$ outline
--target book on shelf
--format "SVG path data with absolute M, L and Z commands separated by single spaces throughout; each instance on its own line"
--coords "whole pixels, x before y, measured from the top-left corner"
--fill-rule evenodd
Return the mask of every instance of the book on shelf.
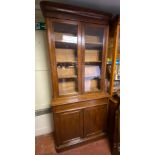
M 61 95 L 71 93 L 76 93 L 77 91 L 77 84 L 75 80 L 71 81 L 65 81 L 59 82 L 59 92 Z
M 62 49 L 56 48 L 56 58 L 57 62 L 73 62 L 77 61 L 77 59 L 76 50 L 74 49 Z
M 101 41 L 100 37 L 98 36 L 85 35 L 85 42 L 88 43 L 95 43 L 93 44 L 97 43 L 100 43 Z
M 77 43 L 77 36 L 73 35 L 75 34 L 65 33 L 56 32 L 54 33 L 55 35 L 55 40 L 57 41 L 64 42 L 73 43 Z
M 99 90 L 98 85 L 99 87 L 98 83 L 99 81 L 95 79 L 90 79 L 92 80 L 85 80 L 85 91 L 98 91 Z
M 101 60 L 100 56 L 100 52 L 102 51 L 98 50 L 87 50 L 89 49 L 85 50 L 85 61 L 88 62 L 94 62 L 92 61 L 96 62 Z
M 76 75 L 76 71 L 74 66 L 64 67 L 65 66 L 61 67 L 57 67 L 58 77 L 69 77 L 67 76 L 74 77 Z
M 95 76 L 96 77 L 100 76 L 100 67 L 98 66 L 89 65 L 85 65 L 85 75 L 86 77 L 91 76 Z

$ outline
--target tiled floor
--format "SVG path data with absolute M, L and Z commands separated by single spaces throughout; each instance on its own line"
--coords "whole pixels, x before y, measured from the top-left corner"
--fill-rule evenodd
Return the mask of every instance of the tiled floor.
M 36 144 L 35 149 L 36 147 L 36 154 L 34 155 L 111 155 L 109 147 L 109 144 L 107 139 L 103 139 L 87 144 L 85 144 L 79 147 L 73 148 L 75 149 L 70 149 L 66 151 L 60 152 L 62 153 L 57 153 L 54 146 L 53 136 L 52 138 L 51 134 L 47 134 L 49 135 L 45 135 L 36 137 Z

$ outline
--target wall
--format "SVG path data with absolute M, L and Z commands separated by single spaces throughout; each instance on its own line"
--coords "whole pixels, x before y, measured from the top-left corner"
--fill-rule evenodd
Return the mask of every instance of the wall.
M 35 134 L 36 136 L 52 132 L 53 130 L 53 123 L 51 109 L 51 100 L 52 96 L 50 78 L 50 69 L 48 53 L 46 31 L 44 30 L 35 30 L 35 109 L 36 113 L 35 120 Z M 43 19 L 39 17 L 41 15 L 37 12 L 39 11 L 36 11 L 36 21 L 43 21 Z

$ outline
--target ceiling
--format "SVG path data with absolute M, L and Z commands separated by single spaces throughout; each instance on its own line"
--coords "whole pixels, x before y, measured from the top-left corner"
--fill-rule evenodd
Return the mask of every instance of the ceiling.
M 93 9 L 102 11 L 110 13 L 114 14 L 112 15 L 120 14 L 120 0 L 49 0 L 47 1 L 62 3 L 74 5 L 78 6 L 85 7 Z M 41 0 L 35 0 L 35 7 L 36 9 L 40 9 L 39 4 Z

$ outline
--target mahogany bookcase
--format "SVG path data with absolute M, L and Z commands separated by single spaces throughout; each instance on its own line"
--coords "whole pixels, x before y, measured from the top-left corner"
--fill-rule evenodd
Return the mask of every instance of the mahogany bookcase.
M 64 4 L 42 1 L 40 4 L 43 15 L 45 17 L 47 28 L 47 32 L 49 55 L 51 70 L 52 95 L 53 95 L 51 103 L 53 113 L 54 127 L 54 133 L 56 150 L 60 151 L 73 146 L 79 144 L 103 137 L 107 135 L 108 108 L 110 95 L 108 87 L 106 83 L 106 77 L 107 55 L 108 47 L 109 25 L 109 21 L 111 17 L 111 14 L 103 12 Z

